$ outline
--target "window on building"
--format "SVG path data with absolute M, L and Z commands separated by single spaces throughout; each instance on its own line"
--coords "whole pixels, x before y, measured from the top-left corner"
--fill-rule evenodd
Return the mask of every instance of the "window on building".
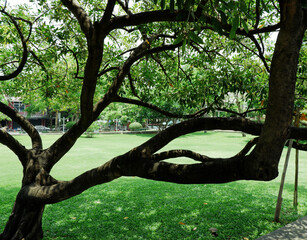
M 21 102 L 14 102 L 13 105 L 15 110 L 19 112 L 24 112 L 25 108 L 25 105 Z

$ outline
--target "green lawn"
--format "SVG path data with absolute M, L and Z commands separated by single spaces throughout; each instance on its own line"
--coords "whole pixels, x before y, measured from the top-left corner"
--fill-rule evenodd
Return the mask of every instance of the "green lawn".
M 213 227 L 218 229 L 218 235 L 215 239 L 255 239 L 307 214 L 307 153 L 300 152 L 299 203 L 297 210 L 292 207 L 294 171 L 294 151 L 292 151 L 283 197 L 283 206 L 281 214 L 281 223 L 274 223 L 273 219 L 279 186 L 280 177 L 271 182 L 241 181 L 227 184 L 213 185 L 202 184 L 196 185 L 181 185 L 134 178 L 121 178 L 107 184 L 100 185 L 86 191 L 82 194 L 66 201 L 46 207 L 43 223 L 45 234 L 45 239 L 214 239 L 208 229 Z M 93 168 L 143 142 L 150 136 L 144 135 L 99 135 L 94 138 L 80 138 L 72 150 L 53 170 L 52 175 L 59 179 L 69 179 L 76 176 L 86 170 Z M 168 148 L 182 148 L 194 150 L 210 156 L 226 157 L 235 154 L 251 137 L 243 137 L 238 133 L 207 132 L 209 133 L 198 133 L 182 137 L 169 144 Z M 21 168 L 18 162 L 10 152 L 4 146 L 0 145 L 1 156 L 0 161 L 0 231 L 2 230 L 11 210 L 14 199 L 20 185 L 21 175 Z M 43 135 L 45 148 L 59 136 L 49 135 Z M 26 136 L 17 136 L 27 147 L 31 143 Z M 179 159 L 175 162 L 190 163 L 188 159 Z M 282 172 L 285 152 L 280 163 Z

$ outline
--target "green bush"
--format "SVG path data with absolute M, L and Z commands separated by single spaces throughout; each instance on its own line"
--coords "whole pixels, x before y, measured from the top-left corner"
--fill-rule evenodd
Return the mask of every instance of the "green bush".
M 130 130 L 134 131 L 138 130 L 142 128 L 142 125 L 141 124 L 137 122 L 134 122 L 130 124 L 129 127 Z
M 66 128 L 69 129 L 76 123 L 74 121 L 70 121 L 66 123 Z
M 100 124 L 96 122 L 93 122 L 95 123 L 91 123 L 93 124 L 87 129 L 85 133 L 86 137 L 91 138 L 93 137 L 94 131 L 99 130 L 100 126 Z

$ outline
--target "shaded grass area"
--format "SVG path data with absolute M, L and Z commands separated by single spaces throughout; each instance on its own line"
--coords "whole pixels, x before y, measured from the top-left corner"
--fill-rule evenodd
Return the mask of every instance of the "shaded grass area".
M 307 154 L 301 153 L 299 204 L 297 210 L 292 207 L 293 191 L 293 156 L 288 170 L 281 216 L 281 223 L 274 223 L 273 220 L 279 185 L 279 179 L 269 182 L 242 181 L 232 183 L 216 185 L 183 185 L 146 180 L 138 178 L 121 178 L 109 183 L 94 187 L 69 200 L 46 207 L 43 223 L 45 234 L 45 239 L 245 239 L 255 239 L 307 214 L 307 193 L 306 164 Z M 92 139 L 81 138 L 76 145 L 53 170 L 53 175 L 60 179 L 69 179 L 116 156 L 145 141 L 150 136 L 138 135 L 100 135 Z M 244 138 L 238 133 L 207 132 L 185 136 L 176 140 L 169 145 L 166 149 L 182 148 L 194 150 L 210 156 L 225 157 L 231 156 L 241 149 L 251 136 Z M 20 184 L 20 179 L 18 162 L 0 145 L 0 151 L 6 159 L 0 158 L 0 231 L 3 229 L 11 210 L 13 202 Z M 43 136 L 46 147 L 55 140 L 56 136 Z M 209 231 L 211 227 L 218 228 L 218 238 L 213 238 Z M 18 136 L 19 140 L 23 141 L 25 145 L 30 144 L 24 136 Z M 186 159 L 176 159 L 175 162 L 191 162 Z M 283 166 L 284 156 L 279 165 Z
M 244 182 L 218 185 L 179 185 L 152 181 L 135 178 L 117 180 L 113 183 L 95 187 L 86 193 L 66 202 L 47 207 L 44 220 L 46 239 L 213 239 L 208 228 L 214 227 L 218 229 L 218 237 L 214 239 L 255 239 L 280 227 L 285 224 L 303 215 L 293 209 L 290 200 L 285 199 L 283 204 L 281 224 L 272 222 L 276 200 L 276 186 L 270 187 L 265 184 L 253 183 L 246 186 Z M 285 191 L 291 195 L 291 187 Z M 59 218 L 59 212 L 66 213 Z M 307 207 L 299 205 L 299 209 Z

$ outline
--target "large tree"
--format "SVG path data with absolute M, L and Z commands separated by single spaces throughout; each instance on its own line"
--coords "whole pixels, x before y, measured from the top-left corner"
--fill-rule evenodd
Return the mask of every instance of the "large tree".
M 42 220 L 45 205 L 63 201 L 79 194 L 91 187 L 111 181 L 122 176 L 134 176 L 161 181 L 190 184 L 203 183 L 222 183 L 240 180 L 251 180 L 268 181 L 277 177 L 279 160 L 285 143 L 289 138 L 307 139 L 307 129 L 291 127 L 293 113 L 298 64 L 307 23 L 306 2 L 301 0 L 260 1 L 174 0 L 167 1 L 75 0 L 48 1 L 40 0 L 32 10 L 25 6 L 11 10 L 5 1 L 1 1 L 1 62 L 0 79 L 3 92 L 10 95 L 16 94 L 33 103 L 39 98 L 46 104 L 67 101 L 79 98 L 80 120 L 48 148 L 43 148 L 41 136 L 27 120 L 4 103 L 0 102 L 0 112 L 6 115 L 22 127 L 32 140 L 32 147 L 28 149 L 6 131 L 0 131 L 0 141 L 15 153 L 23 168 L 22 185 L 9 218 L 0 239 L 39 239 L 43 237 Z M 50 176 L 51 170 L 72 147 L 77 140 L 110 104 L 118 102 L 136 105 L 148 108 L 170 117 L 190 118 L 166 129 L 142 144 L 96 168 L 88 171 L 69 181 L 61 181 Z M 212 158 L 184 149 L 177 149 L 156 153 L 171 141 L 185 134 L 203 130 L 223 129 L 240 131 L 259 136 L 250 142 L 236 155 L 230 158 Z M 237 113 L 241 118 L 204 118 L 204 114 L 218 110 L 224 110 L 236 114 L 233 110 L 225 109 L 224 98 L 230 92 L 247 96 L 250 110 L 258 104 L 260 108 L 267 106 L 265 124 L 256 123 L 246 119 L 246 113 Z M 269 60 L 270 46 L 264 44 L 269 32 L 279 31 L 271 61 Z M 161 161 L 177 157 L 186 157 L 196 160 L 197 164 L 180 165 Z M 157 105 L 168 101 L 181 107 L 180 112 L 170 112 Z M 295 148 L 306 149 L 306 145 L 295 144 Z M 261 93 L 256 93 L 255 88 L 261 89 Z M 268 85 L 268 98 L 265 92 Z

